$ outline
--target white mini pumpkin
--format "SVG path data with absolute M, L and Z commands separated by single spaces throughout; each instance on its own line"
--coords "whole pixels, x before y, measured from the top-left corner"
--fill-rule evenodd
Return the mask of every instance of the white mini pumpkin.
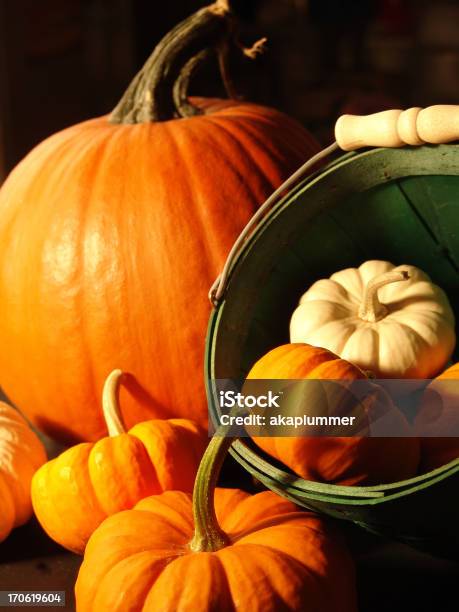
M 396 266 L 386 261 L 372 260 L 364 263 L 358 268 L 348 268 L 335 273 L 330 278 L 317 281 L 304 294 L 292 316 L 290 324 L 290 342 L 302 342 L 325 348 L 381 378 L 432 378 L 447 364 L 455 345 L 454 315 L 444 291 L 434 284 L 426 274 L 416 267 L 409 265 Z

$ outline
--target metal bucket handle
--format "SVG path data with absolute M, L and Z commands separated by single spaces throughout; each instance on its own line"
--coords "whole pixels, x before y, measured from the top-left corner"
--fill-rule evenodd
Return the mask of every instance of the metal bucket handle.
M 337 150 L 350 151 L 365 147 L 387 147 L 396 148 L 408 145 L 415 146 L 426 144 L 445 144 L 459 139 L 459 105 L 437 105 L 426 108 L 413 107 L 406 110 L 396 109 L 384 111 L 366 116 L 342 115 L 335 124 L 335 142 L 323 149 L 308 160 L 279 186 L 260 207 L 252 217 L 239 235 L 229 253 L 221 273 L 214 282 L 209 291 L 209 298 L 213 306 L 217 307 L 223 297 L 227 287 L 232 266 L 247 239 L 274 204 L 302 178 L 306 176 L 314 166 Z

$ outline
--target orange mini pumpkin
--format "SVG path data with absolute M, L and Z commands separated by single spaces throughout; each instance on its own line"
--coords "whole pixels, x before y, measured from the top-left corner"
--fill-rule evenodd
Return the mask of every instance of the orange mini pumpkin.
M 121 510 L 132 508 L 141 498 L 172 489 L 192 491 L 198 466 L 208 441 L 207 436 L 194 422 L 184 419 L 154 420 L 138 423 L 126 433 L 120 416 L 117 401 L 118 388 L 122 375 L 121 370 L 115 370 L 108 377 L 104 386 L 103 401 L 104 413 L 110 436 L 102 439 L 95 443 L 82 443 L 65 451 L 58 457 L 48 462 L 37 471 L 32 482 L 32 497 L 33 507 L 39 521 L 50 537 L 63 546 L 77 553 L 82 553 L 89 537 L 99 524 L 108 516 Z
M 377 484 L 392 482 L 408 478 L 415 474 L 419 461 L 419 440 L 414 437 L 371 437 L 354 435 L 346 437 L 309 436 L 288 437 L 270 436 L 253 438 L 257 445 L 273 457 L 282 462 L 297 474 L 305 479 L 328 482 L 342 485 Z M 325 349 L 314 347 L 307 344 L 298 343 L 284 345 L 273 349 L 258 360 L 248 374 L 248 379 L 297 380 L 307 379 L 349 381 L 367 378 L 362 370 Z M 398 432 L 405 432 L 410 435 L 408 424 L 403 414 L 396 409 L 388 396 L 384 394 L 381 399 L 387 403 L 387 410 Z M 375 402 L 369 396 L 369 402 L 365 404 L 364 418 L 369 415 Z M 375 393 L 379 391 L 375 385 Z
M 30 428 L 25 420 L 15 409 L 3 402 L 0 402 L 0 542 L 5 539 L 13 528 L 22 525 L 28 521 L 32 514 L 32 506 L 30 496 L 30 485 L 33 474 L 47 459 L 45 450 L 43 445 L 37 436 Z
M 445 433 L 459 430 L 459 362 L 447 369 L 429 384 L 422 395 L 418 412 L 415 423 L 420 438 L 421 452 L 420 472 L 427 472 L 459 458 L 459 437 L 446 437 Z
M 219 489 L 213 491 L 222 459 L 220 451 L 228 444 L 228 439 L 215 437 L 210 444 L 199 470 L 193 497 L 182 492 L 168 492 L 142 500 L 133 510 L 122 512 L 110 517 L 94 532 L 88 543 L 75 587 L 77 612 L 124 612 L 128 610 L 148 612 L 223 612 L 228 611 L 273 612 L 281 609 L 296 612 L 355 612 L 356 604 L 353 563 L 337 531 L 315 515 L 299 510 L 290 502 L 271 492 L 265 492 L 252 496 L 239 490 Z
M 164 38 L 126 92 L 112 115 L 86 121 L 57 133 L 38 145 L 12 172 L 0 189 L 0 383 L 12 400 L 44 433 L 65 442 L 95 441 L 107 433 L 96 406 L 106 373 L 117 367 L 137 373 L 122 392 L 126 426 L 152 418 L 190 417 L 207 428 L 207 406 L 202 380 L 205 338 L 210 310 L 207 294 L 237 236 L 264 199 L 319 147 L 311 136 L 296 122 L 275 110 L 236 100 L 188 99 L 185 86 L 201 51 L 214 46 L 221 49 L 231 39 L 236 20 L 227 3 L 220 0 L 186 20 Z

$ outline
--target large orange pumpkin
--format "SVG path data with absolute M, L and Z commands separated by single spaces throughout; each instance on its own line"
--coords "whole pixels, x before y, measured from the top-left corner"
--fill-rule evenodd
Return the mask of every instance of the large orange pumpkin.
M 419 460 L 419 440 L 414 437 L 370 437 L 361 434 L 347 437 L 315 436 L 282 437 L 278 436 L 253 437 L 260 448 L 289 467 L 294 472 L 305 479 L 328 482 L 342 485 L 377 484 L 398 481 L 415 475 Z M 352 381 L 366 378 L 365 374 L 357 367 L 327 350 L 300 343 L 278 346 L 257 360 L 248 375 L 248 379 L 297 380 L 310 379 L 337 381 L 341 380 Z M 392 427 L 401 433 L 411 434 L 407 421 L 392 403 L 388 395 L 377 396 L 370 393 L 366 404 L 355 401 L 355 415 L 361 405 L 365 410 L 362 416 L 369 426 L 372 420 L 371 415 L 372 410 L 380 410 L 381 403 L 392 423 Z M 332 414 L 337 414 L 336 407 L 332 407 Z M 365 433 L 365 428 L 356 430 Z M 375 392 L 380 392 L 375 384 Z
M 149 418 L 192 417 L 207 427 L 207 411 L 202 381 L 202 372 L 205 332 L 209 314 L 208 289 L 220 270 L 231 244 L 252 214 L 276 186 L 317 149 L 315 142 L 297 123 L 277 111 L 251 104 L 226 100 L 185 100 L 183 83 L 187 82 L 196 60 L 187 61 L 210 43 L 227 40 L 235 20 L 221 1 L 196 13 L 164 38 L 110 117 L 95 118 L 57 133 L 37 146 L 13 171 L 0 191 L 0 383 L 9 397 L 45 432 L 64 441 L 96 440 L 106 432 L 100 412 L 95 408 L 106 375 L 117 366 L 132 375 L 120 397 L 127 427 Z

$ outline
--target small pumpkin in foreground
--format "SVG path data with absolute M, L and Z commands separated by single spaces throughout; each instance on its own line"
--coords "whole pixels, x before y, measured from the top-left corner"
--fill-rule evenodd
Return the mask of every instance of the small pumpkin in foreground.
M 290 322 L 290 340 L 295 343 L 302 342 L 325 348 L 366 370 L 371 370 L 377 378 L 429 378 L 438 374 L 445 366 L 454 350 L 455 342 L 455 318 L 446 294 L 421 270 L 411 265 L 395 266 L 387 261 L 372 260 L 364 262 L 359 268 L 348 268 L 335 273 L 330 278 L 317 281 L 302 296 Z
M 88 543 L 75 587 L 77 612 L 157 612 L 222 612 L 228 611 L 274 612 L 281 609 L 296 612 L 354 612 L 356 608 L 355 581 L 352 560 L 336 529 L 315 515 L 297 509 L 292 503 L 271 492 L 264 492 L 252 496 L 239 490 L 214 489 L 220 465 L 230 441 L 226 438 L 217 436 L 211 441 L 200 467 L 193 496 L 180 492 L 168 492 L 142 500 L 132 509 L 107 518 L 94 533 Z
M 122 372 L 116 369 L 107 377 L 103 394 L 103 412 L 110 435 L 94 443 L 82 443 L 65 451 L 58 457 L 50 461 L 38 470 L 32 481 L 32 497 L 33 507 L 39 521 L 50 537 L 63 546 L 77 553 L 82 553 L 91 534 L 107 516 L 132 507 L 143 497 L 172 489 L 192 491 L 197 470 L 208 441 L 206 432 L 202 431 L 194 422 L 185 419 L 153 420 L 140 423 L 126 432 L 120 416 L 117 398 L 119 385 L 122 379 Z
M 421 457 L 420 469 L 421 473 L 430 471 L 459 458 L 459 437 L 448 437 L 444 434 L 455 432 L 459 434 L 459 362 L 447 369 L 430 383 L 423 392 L 415 422 L 415 426 L 420 437 Z
M 136 384 L 129 384 L 122 394 L 126 427 L 151 418 L 192 418 L 207 429 L 208 413 L 202 378 L 205 338 L 210 310 L 207 294 L 237 236 L 262 202 L 319 147 L 301 124 L 272 109 L 236 100 L 188 99 L 187 88 L 191 74 L 207 51 L 224 48 L 233 41 L 236 22 L 229 0 L 219 0 L 179 24 L 160 42 L 111 115 L 92 119 L 58 132 L 37 146 L 11 173 L 0 189 L 0 383 L 8 395 L 41 431 L 66 443 L 97 440 L 107 433 L 99 410 L 95 410 L 106 373 L 117 367 L 136 373 Z
M 366 398 L 354 399 L 354 411 L 361 416 L 356 422 L 358 434 L 347 437 L 313 436 L 284 437 L 276 436 L 253 436 L 253 440 L 261 449 L 284 464 L 303 479 L 345 485 L 374 485 L 402 480 L 415 475 L 419 461 L 419 440 L 413 436 L 408 423 L 404 416 L 393 404 L 389 396 L 380 388 L 369 381 L 368 386 L 370 391 Z M 356 366 L 325 349 L 299 343 L 293 343 L 276 347 L 260 358 L 254 365 L 247 376 L 247 380 L 301 380 L 348 381 L 367 380 L 365 373 Z M 373 422 L 377 423 L 383 413 L 390 419 L 390 427 L 402 437 L 373 437 L 366 435 Z M 333 415 L 341 406 L 331 406 Z
M 25 420 L 15 409 L 3 402 L 0 402 L 0 543 L 8 536 L 12 529 L 26 523 L 32 515 L 32 506 L 30 496 L 30 484 L 34 473 L 47 459 L 44 446 Z

